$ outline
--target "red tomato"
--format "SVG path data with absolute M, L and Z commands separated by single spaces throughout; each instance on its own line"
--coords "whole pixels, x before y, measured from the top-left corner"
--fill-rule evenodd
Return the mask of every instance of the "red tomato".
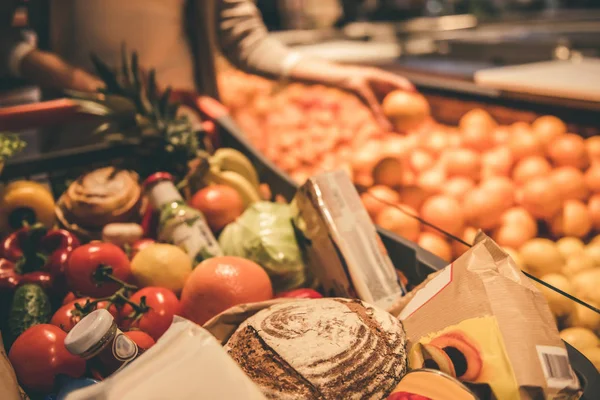
M 76 310 L 75 304 L 78 304 L 83 307 L 85 306 L 88 300 L 94 300 L 90 298 L 79 298 L 68 303 L 59 308 L 53 316 L 50 322 L 51 324 L 59 327 L 67 333 L 80 321 L 82 317 L 81 313 Z M 113 305 L 107 309 L 118 323 L 119 319 L 119 312 L 115 305 Z M 108 301 L 102 301 L 97 303 L 95 307 L 91 307 L 89 311 L 90 312 L 100 308 L 104 308 L 108 305 Z
M 155 340 L 151 336 L 144 332 L 139 330 L 134 330 L 126 332 L 124 334 L 134 341 L 141 350 L 147 350 L 155 344 Z
M 147 238 L 146 238 L 135 241 L 131 246 L 131 248 L 129 256 L 130 259 L 133 259 L 135 255 L 145 247 L 149 245 L 150 244 L 156 243 L 155 240 Z
M 63 305 L 67 304 L 77 299 L 77 297 L 73 292 L 69 292 L 64 298 L 62 302 L 62 306 Z
M 17 338 L 9 352 L 9 359 L 14 369 L 19 382 L 24 387 L 37 392 L 50 392 L 53 387 L 55 378 L 59 373 L 75 378 L 80 377 L 84 374 L 86 367 L 85 360 L 68 352 L 63 343 L 67 334 L 56 326 L 48 324 L 40 324 L 30 328 Z
M 114 244 L 97 242 L 81 246 L 77 248 L 72 252 L 65 272 L 69 286 L 73 291 L 80 292 L 82 295 L 96 297 L 105 297 L 111 295 L 119 289 L 120 285 L 104 276 L 103 273 L 108 274 L 121 281 L 127 281 L 130 277 L 131 272 L 129 259 L 123 250 Z
M 289 298 L 310 299 L 314 299 L 323 297 L 320 293 L 312 289 L 306 288 L 300 288 L 302 289 L 297 289 L 285 292 L 280 293 L 276 295 L 276 298 Z
M 174 316 L 180 314 L 180 305 L 179 301 L 174 293 L 168 289 L 157 287 L 147 287 L 140 290 L 131 296 L 129 300 L 135 303 L 140 304 L 143 298 L 148 309 L 142 314 L 140 318 L 136 319 L 134 310 L 132 306 L 127 303 L 121 310 L 120 316 L 122 328 L 128 330 L 132 328 L 136 328 L 149 334 L 154 340 L 158 340 L 171 325 Z

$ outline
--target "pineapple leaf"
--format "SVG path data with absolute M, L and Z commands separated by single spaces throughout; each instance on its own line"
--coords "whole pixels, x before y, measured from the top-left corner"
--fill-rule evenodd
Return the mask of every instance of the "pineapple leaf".
M 106 85 L 105 90 L 101 93 L 79 97 L 82 106 L 86 111 L 109 117 L 111 121 L 98 127 L 97 132 L 103 133 L 107 137 L 118 131 L 120 135 L 115 137 L 137 140 L 162 152 L 157 155 L 157 167 L 169 169 L 177 174 L 182 173 L 188 160 L 195 158 L 199 149 L 204 146 L 187 117 L 178 115 L 179 104 L 170 101 L 172 90 L 169 86 L 162 94 L 157 83 L 155 69 L 150 69 L 147 76 L 140 70 L 138 54 L 134 52 L 128 57 L 124 44 L 121 49 L 122 61 L 117 73 L 93 54 L 92 61 L 99 75 Z
M 92 134 L 94 135 L 103 134 L 104 134 L 110 131 L 111 127 L 111 124 L 108 122 L 106 122 L 99 125 L 99 126 L 95 128 Z
M 78 106 L 78 111 L 84 113 L 92 115 L 103 116 L 108 116 L 113 114 L 113 111 L 111 109 L 101 102 L 94 101 L 82 99 L 75 99 Z
M 125 86 L 129 86 L 133 83 L 132 82 L 129 65 L 128 66 L 128 61 L 125 43 L 122 43 L 121 50 L 121 56 L 122 60 L 121 67 L 121 71 L 123 78 Z
M 165 120 L 168 112 L 168 104 L 172 89 L 170 88 L 172 87 L 167 87 L 167 88 L 159 100 L 158 106 L 158 110 Z
M 104 100 L 104 104 L 117 114 L 134 114 L 137 112 L 137 108 L 135 102 L 131 99 L 123 96 L 111 95 L 106 95 Z
M 119 83 L 117 79 L 116 74 L 102 61 L 94 54 L 92 52 L 91 59 L 93 64 L 100 77 L 104 82 L 106 86 L 106 91 L 110 93 L 121 95 L 126 95 L 125 91 Z
M 175 103 L 169 104 L 167 107 L 167 115 L 166 119 L 169 121 L 176 121 L 176 118 L 177 112 L 180 106 L 180 103 L 176 102 Z
M 139 60 L 137 52 L 133 52 L 131 58 L 131 71 L 132 79 L 131 86 L 132 84 L 131 92 L 140 113 L 147 115 L 152 113 L 152 105 L 146 96 L 140 74 Z
M 141 82 L 139 74 L 140 72 L 139 65 L 139 61 L 137 52 L 133 52 L 132 54 L 131 61 L 131 71 L 133 76 L 133 80 L 132 80 L 135 90 L 136 88 L 136 93 L 141 93 Z
M 156 73 L 155 69 L 151 69 L 149 73 L 148 82 L 148 97 L 151 104 L 154 105 L 156 104 L 158 96 L 157 92 Z

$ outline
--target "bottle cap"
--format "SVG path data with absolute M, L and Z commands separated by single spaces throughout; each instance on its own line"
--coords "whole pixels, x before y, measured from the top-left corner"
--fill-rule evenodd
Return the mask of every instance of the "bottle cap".
M 160 210 L 163 205 L 178 201 L 184 201 L 181 194 L 174 184 L 175 178 L 167 172 L 157 172 L 148 177 L 143 184 L 151 206 L 154 210 Z
M 82 355 L 99 342 L 111 328 L 114 321 L 113 316 L 105 309 L 99 309 L 92 312 L 79 321 L 67 335 L 64 342 L 65 346 L 69 352 L 75 355 Z
M 166 172 L 157 172 L 146 178 L 142 185 L 145 190 L 149 189 L 151 186 L 160 181 L 167 180 L 174 182 L 175 178 L 170 174 Z

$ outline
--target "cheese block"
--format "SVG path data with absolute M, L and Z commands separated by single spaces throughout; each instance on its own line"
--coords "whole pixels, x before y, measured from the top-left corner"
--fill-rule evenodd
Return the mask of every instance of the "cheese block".
M 288 302 L 274 305 L 257 313 L 241 324 L 226 344 L 226 350 L 242 369 L 261 389 L 268 399 L 384 399 L 396 386 L 407 370 L 407 359 L 405 351 L 406 336 L 401 322 L 383 310 L 357 300 L 323 298 Z

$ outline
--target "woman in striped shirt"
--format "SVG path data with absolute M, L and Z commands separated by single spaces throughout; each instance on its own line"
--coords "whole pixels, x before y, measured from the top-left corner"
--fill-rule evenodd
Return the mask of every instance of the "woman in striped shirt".
M 139 53 L 141 65 L 155 68 L 161 85 L 169 85 L 176 89 L 195 89 L 200 93 L 218 98 L 215 67 L 215 57 L 219 51 L 236 66 L 246 71 L 273 78 L 287 77 L 293 80 L 330 85 L 355 92 L 369 105 L 384 128 L 390 127 L 381 110 L 377 96 L 394 89 L 414 90 L 412 86 L 405 78 L 374 68 L 342 65 L 316 59 L 302 57 L 269 36 L 254 2 L 250 0 L 29 0 L 30 8 L 40 7 L 48 11 L 48 49 L 40 49 L 24 38 L 19 30 L 12 28 L 12 17 L 21 0 L 1 0 L 0 5 L 0 76 L 10 75 L 24 78 L 43 87 L 65 88 L 79 90 L 95 90 L 101 83 L 93 74 L 89 56 L 92 51 L 111 65 L 118 65 L 122 42 Z

